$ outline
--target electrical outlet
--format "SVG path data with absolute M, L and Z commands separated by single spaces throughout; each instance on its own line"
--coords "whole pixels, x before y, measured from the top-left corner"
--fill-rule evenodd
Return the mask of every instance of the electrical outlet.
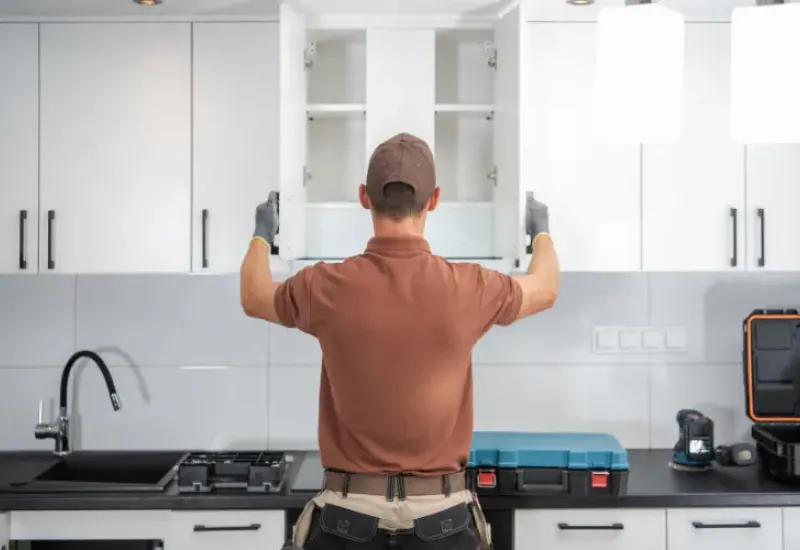
M 628 353 L 641 351 L 642 345 L 642 333 L 641 329 L 635 328 L 624 328 L 619 331 L 619 344 L 620 350 Z
M 679 352 L 686 351 L 687 345 L 686 331 L 685 327 L 668 327 L 664 329 L 665 339 L 665 349 L 670 352 Z
M 618 351 L 620 341 L 619 340 L 619 330 L 613 327 L 595 327 L 593 337 L 593 351 L 596 353 L 608 353 Z
M 652 352 L 656 352 L 663 351 L 665 347 L 665 333 L 661 330 L 657 328 L 645 328 L 642 333 L 643 339 L 643 347 L 645 351 Z

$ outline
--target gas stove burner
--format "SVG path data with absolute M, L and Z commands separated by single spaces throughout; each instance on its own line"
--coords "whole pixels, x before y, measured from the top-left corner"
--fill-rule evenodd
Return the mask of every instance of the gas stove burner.
M 237 492 L 241 491 L 278 493 L 283 490 L 287 467 L 293 460 L 292 456 L 281 452 L 244 451 L 240 452 L 206 452 L 190 453 L 181 463 L 178 468 L 178 487 L 180 492 L 193 493 L 201 493 L 225 491 Z

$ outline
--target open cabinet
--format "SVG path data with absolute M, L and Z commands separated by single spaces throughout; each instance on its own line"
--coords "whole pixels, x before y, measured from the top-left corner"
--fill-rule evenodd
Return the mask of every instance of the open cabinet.
M 357 202 L 357 186 L 364 182 L 368 159 L 379 142 L 404 131 L 426 140 L 434 153 L 443 200 L 438 209 L 429 215 L 426 234 L 434 253 L 450 258 L 501 264 L 509 269 L 524 253 L 523 204 L 520 113 L 523 25 L 519 7 L 506 13 L 491 29 L 371 28 L 350 30 L 306 28 L 306 16 L 293 6 L 281 5 L 281 133 L 279 253 L 284 260 L 335 260 L 362 252 L 372 233 L 371 217 Z

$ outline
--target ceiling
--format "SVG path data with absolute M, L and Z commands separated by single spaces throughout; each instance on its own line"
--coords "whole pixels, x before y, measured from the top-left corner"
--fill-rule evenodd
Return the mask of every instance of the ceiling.
M 112 16 L 138 16 L 147 15 L 184 16 L 189 15 L 260 16 L 277 14 L 279 0 L 163 0 L 163 4 L 153 7 L 139 6 L 131 0 L 0 0 L 0 15 L 9 16 L 51 17 Z M 418 14 L 422 15 L 471 13 L 496 4 L 499 0 L 292 0 L 292 3 L 317 13 L 334 14 Z

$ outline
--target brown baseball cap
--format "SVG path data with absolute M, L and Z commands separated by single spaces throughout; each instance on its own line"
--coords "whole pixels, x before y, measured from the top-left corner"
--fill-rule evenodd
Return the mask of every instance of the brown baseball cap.
M 380 144 L 372 154 L 368 167 L 366 182 L 367 193 L 373 204 L 381 204 L 384 200 L 383 190 L 388 183 L 401 182 L 410 186 L 413 190 L 417 204 L 422 204 L 430 198 L 436 188 L 435 167 L 432 153 L 428 145 L 424 140 L 407 133 L 401 133 Z

